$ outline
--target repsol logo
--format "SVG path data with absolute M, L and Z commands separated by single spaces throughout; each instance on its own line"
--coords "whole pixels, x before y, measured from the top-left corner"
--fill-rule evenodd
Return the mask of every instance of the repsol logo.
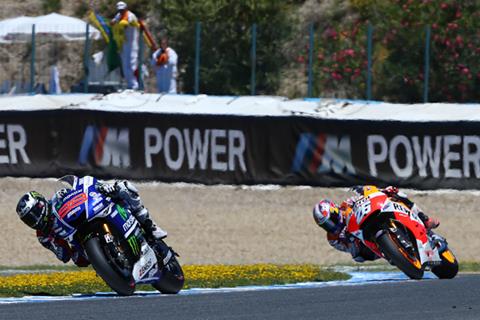
M 431 176 L 435 178 L 443 177 L 448 178 L 469 178 L 471 177 L 480 178 L 480 136 L 472 135 L 452 135 L 432 136 L 428 135 L 422 136 L 413 136 L 397 135 L 389 139 L 381 135 L 369 135 L 367 138 L 369 171 L 372 176 L 379 176 L 378 166 L 387 164 L 398 177 L 407 178 L 417 174 L 421 177 Z
M 84 132 L 78 163 L 82 165 L 87 165 L 91 160 L 95 165 L 103 167 L 111 166 L 116 167 L 130 167 L 130 153 L 129 130 L 128 128 L 116 128 L 103 126 L 98 128 L 92 125 L 93 126 L 87 126 Z
M 174 127 L 169 128 L 162 133 L 159 128 L 147 127 L 144 131 L 145 166 L 150 169 L 156 162 L 163 158 L 167 167 L 172 170 L 177 171 L 186 165 L 191 170 L 198 169 L 202 170 L 225 171 L 233 171 L 240 170 L 246 173 L 247 169 L 245 159 L 246 140 L 243 132 L 239 130 L 211 129 L 181 129 Z
M 317 135 L 309 133 L 303 133 L 298 140 L 292 166 L 292 172 L 299 172 L 306 168 L 311 173 L 324 173 L 332 171 L 339 174 L 344 173 L 355 174 L 355 169 L 352 163 L 350 136 L 344 136 L 330 135 L 322 133 Z
M 16 124 L 0 124 L 0 164 L 17 164 L 21 162 L 27 164 L 31 163 L 25 148 L 27 143 L 27 135 L 25 130 L 22 125 Z

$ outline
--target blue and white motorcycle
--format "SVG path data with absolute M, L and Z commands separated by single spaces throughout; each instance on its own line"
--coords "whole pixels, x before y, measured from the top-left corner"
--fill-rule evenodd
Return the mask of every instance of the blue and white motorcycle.
M 166 255 L 163 259 L 158 251 L 160 250 L 149 245 L 138 222 L 128 209 L 123 207 L 97 191 L 96 186 L 97 180 L 89 176 L 81 178 L 71 175 L 61 177 L 60 181 L 67 183 L 72 187 L 61 204 L 53 208 L 53 212 L 59 220 L 62 230 L 57 231 L 60 236 L 68 241 L 75 241 L 83 247 L 89 260 L 97 274 L 115 291 L 121 295 L 130 295 L 134 293 L 136 284 L 150 284 L 156 289 L 163 293 L 176 294 L 183 288 L 184 282 L 183 271 L 173 251 L 163 242 L 159 243 L 161 247 L 166 249 Z

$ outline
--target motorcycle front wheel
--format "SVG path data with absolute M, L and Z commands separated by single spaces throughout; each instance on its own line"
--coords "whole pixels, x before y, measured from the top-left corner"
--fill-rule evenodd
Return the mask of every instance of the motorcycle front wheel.
M 183 288 L 185 279 L 182 268 L 174 255 L 170 260 L 168 264 L 163 268 L 162 272 L 162 276 L 160 280 L 152 285 L 157 290 L 164 294 L 176 294 Z
M 133 278 L 126 278 L 121 275 L 115 269 L 109 262 L 102 248 L 101 242 L 97 237 L 93 237 L 85 242 L 84 247 L 89 260 L 97 274 L 105 281 L 107 285 L 120 295 L 128 296 L 133 294 L 135 289 L 135 283 Z
M 432 268 L 431 270 L 438 278 L 443 279 L 450 279 L 454 278 L 457 274 L 459 269 L 458 262 L 456 258 L 452 252 L 448 248 L 440 254 L 441 260 L 441 264 Z
M 396 236 L 387 230 L 377 238 L 377 243 L 383 253 L 390 262 L 391 262 L 409 277 L 412 279 L 421 279 L 424 272 L 420 260 L 416 257 L 408 253 L 402 246 L 397 239 Z

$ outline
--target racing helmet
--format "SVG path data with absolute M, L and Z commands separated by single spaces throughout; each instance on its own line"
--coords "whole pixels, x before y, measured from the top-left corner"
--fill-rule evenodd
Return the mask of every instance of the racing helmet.
M 343 222 L 342 215 L 340 214 L 338 206 L 332 201 L 325 199 L 316 204 L 313 210 L 313 216 L 316 223 L 326 231 L 330 233 L 336 233 L 340 228 L 340 224 Z
M 16 211 L 21 220 L 30 227 L 37 230 L 43 230 L 47 224 L 48 220 L 49 208 L 49 204 L 45 197 L 39 193 L 34 191 L 32 191 L 23 195 L 18 202 L 16 209 Z

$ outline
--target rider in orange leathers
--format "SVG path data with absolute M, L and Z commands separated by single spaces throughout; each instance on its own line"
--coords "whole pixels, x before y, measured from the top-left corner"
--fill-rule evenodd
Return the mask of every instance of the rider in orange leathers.
M 358 196 L 348 198 L 339 205 L 327 199 L 322 200 L 315 205 L 313 211 L 313 216 L 316 223 L 327 232 L 327 239 L 330 245 L 336 249 L 343 252 L 349 252 L 355 261 L 360 262 L 375 260 L 379 258 L 358 239 L 348 234 L 346 226 L 347 217 L 352 213 L 354 204 Z M 386 188 L 378 190 L 384 193 L 394 201 L 401 202 L 418 215 L 423 222 L 428 230 L 439 227 L 439 222 L 436 218 L 429 217 L 401 191 L 395 187 L 390 186 Z M 363 195 L 364 188 L 372 188 L 369 186 L 359 186 L 352 189 L 359 195 Z

